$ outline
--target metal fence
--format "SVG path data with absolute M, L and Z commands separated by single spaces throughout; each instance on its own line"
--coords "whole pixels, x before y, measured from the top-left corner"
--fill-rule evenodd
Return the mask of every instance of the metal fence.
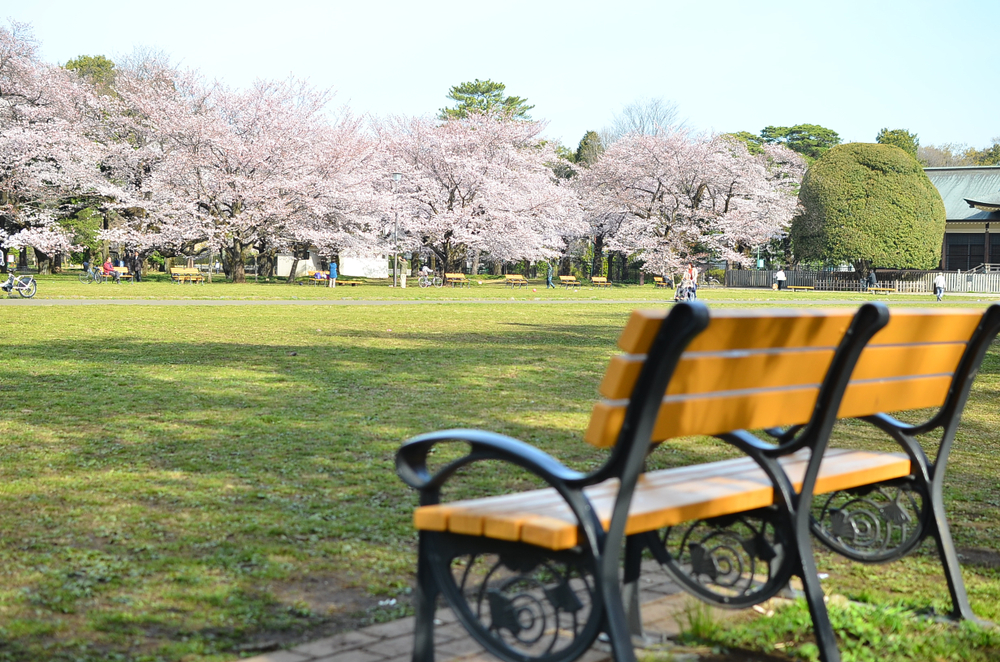
M 1000 294 L 1000 272 L 941 272 L 898 270 L 880 272 L 876 270 L 878 286 L 894 288 L 900 293 L 933 293 L 933 281 L 937 273 L 944 273 L 947 292 Z M 813 287 L 818 291 L 861 291 L 866 288 L 856 272 L 786 271 L 786 285 Z M 775 281 L 776 270 L 728 270 L 724 281 L 727 287 L 770 288 Z

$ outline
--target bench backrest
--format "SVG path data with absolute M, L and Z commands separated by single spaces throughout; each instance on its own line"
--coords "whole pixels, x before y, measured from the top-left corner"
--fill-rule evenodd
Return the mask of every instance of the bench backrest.
M 130 272 L 129 271 L 127 267 L 113 267 L 113 270 L 121 274 L 126 275 Z
M 559 276 L 560 281 L 569 281 L 574 282 L 577 280 L 575 276 Z
M 657 283 L 665 281 L 664 280 L 664 278 L 659 276 L 654 276 L 653 278 L 654 282 L 658 282 Z
M 521 281 L 526 280 L 524 276 L 519 274 L 514 274 L 512 275 L 507 275 L 504 277 L 508 280 L 517 281 Z
M 757 429 L 806 424 L 811 418 L 824 377 L 854 316 L 851 311 L 756 311 L 713 311 L 706 328 L 689 343 L 670 378 L 652 434 L 652 442 L 689 435 L 714 435 L 744 429 Z M 874 336 L 859 357 L 838 409 L 838 417 L 861 417 L 883 412 L 943 406 L 966 347 L 983 318 L 983 312 L 966 310 L 895 310 L 886 326 Z M 613 357 L 599 390 L 604 399 L 595 406 L 585 439 L 599 447 L 613 446 L 619 438 L 626 410 L 647 355 L 666 315 L 664 311 L 635 311 L 618 342 L 626 354 Z
M 446 272 L 445 277 L 449 279 L 465 279 L 465 275 L 462 273 L 447 273 Z
M 607 277 L 592 277 L 591 280 L 595 283 L 606 283 L 607 281 Z

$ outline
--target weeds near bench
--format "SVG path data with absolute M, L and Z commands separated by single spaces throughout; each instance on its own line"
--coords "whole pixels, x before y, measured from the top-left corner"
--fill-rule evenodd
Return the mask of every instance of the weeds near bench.
M 880 662 L 902 660 L 917 662 L 938 662 L 944 660 L 960 660 L 972 662 L 985 662 L 998 659 L 1000 655 L 1000 629 L 987 629 L 969 622 L 954 623 L 937 621 L 919 615 L 902 607 L 831 601 L 828 605 L 830 618 L 838 637 L 843 662 Z M 679 639 L 684 643 L 785 654 L 797 659 L 813 662 L 818 659 L 818 651 L 811 639 L 811 620 L 804 601 L 799 600 L 776 609 L 771 617 L 758 616 L 723 625 L 705 605 L 689 603 L 678 617 L 683 629 Z

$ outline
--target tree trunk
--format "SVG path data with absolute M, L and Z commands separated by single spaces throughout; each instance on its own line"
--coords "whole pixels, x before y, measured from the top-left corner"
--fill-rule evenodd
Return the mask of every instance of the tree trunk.
M 473 256 L 473 259 L 471 273 L 474 276 L 478 274 L 480 264 L 481 252 L 479 249 L 475 249 Z
M 232 283 L 246 283 L 244 261 L 244 248 L 241 242 L 234 240 L 225 250 L 225 254 L 230 264 Z
M 599 276 L 603 275 L 603 257 L 604 237 L 603 233 L 595 236 L 594 245 L 594 254 L 592 270 L 592 276 Z
M 48 255 L 36 249 L 34 250 L 38 266 L 38 273 L 47 275 L 52 273 L 52 260 Z
M 294 282 L 298 264 L 300 260 L 296 255 L 293 260 L 289 274 L 286 280 L 286 284 L 291 284 Z
M 259 254 L 258 259 L 258 266 L 259 272 L 258 276 L 268 279 L 272 278 L 275 272 L 274 251 L 271 251 Z

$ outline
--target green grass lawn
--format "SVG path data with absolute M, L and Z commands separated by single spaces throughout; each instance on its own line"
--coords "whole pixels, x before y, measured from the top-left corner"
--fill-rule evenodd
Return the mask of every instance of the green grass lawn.
M 229 660 L 247 643 L 318 636 L 364 619 L 388 619 L 401 613 L 400 607 L 378 607 L 378 599 L 406 599 L 416 564 L 410 514 L 417 498 L 394 475 L 393 456 L 401 441 L 413 434 L 454 426 L 486 428 L 528 440 L 578 468 L 594 466 L 603 456 L 580 441 L 601 376 L 633 304 L 512 306 L 499 303 L 437 306 L 123 307 L 116 306 L 7 308 L 0 387 L 0 532 L 0 660 Z M 1000 387 L 1000 356 L 994 349 L 977 382 L 955 452 L 947 492 L 958 544 L 967 556 L 966 575 L 974 608 L 984 618 L 1000 619 L 1000 492 L 997 487 L 1000 418 L 995 405 Z M 928 545 L 910 560 L 888 566 L 858 566 L 822 556 L 830 590 L 863 600 L 917 607 L 946 606 L 947 590 Z M 90 298 L 95 291 L 220 292 L 222 297 L 288 298 L 288 292 L 330 292 L 319 288 L 283 286 L 84 285 L 55 277 L 49 291 Z M 667 466 L 731 456 L 734 452 L 707 439 L 674 442 L 654 455 L 654 465 Z M 453 492 L 457 497 L 479 490 L 514 490 L 532 483 L 519 474 L 498 470 L 471 476 Z M 840 433 L 844 444 L 863 444 L 858 426 L 845 425 Z M 583 289 L 577 296 L 619 297 Z M 446 288 L 430 295 L 467 296 Z M 650 288 L 635 299 L 664 296 Z M 704 291 L 706 299 L 728 293 Z

